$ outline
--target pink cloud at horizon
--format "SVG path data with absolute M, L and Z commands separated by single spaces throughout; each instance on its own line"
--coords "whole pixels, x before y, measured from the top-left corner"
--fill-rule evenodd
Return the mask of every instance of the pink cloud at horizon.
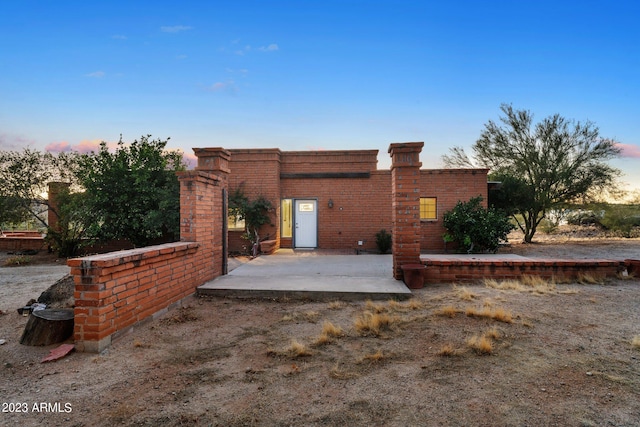
M 640 158 L 640 146 L 634 144 L 620 143 L 616 143 L 616 146 L 621 149 L 621 156 L 627 158 Z
M 74 151 L 83 154 L 88 154 L 92 152 L 98 152 L 100 149 L 101 140 L 82 140 L 80 143 L 73 145 L 65 141 L 55 142 L 49 144 L 45 147 L 45 151 L 52 153 L 61 153 Z M 167 151 L 176 151 L 181 153 L 184 161 L 188 169 L 194 169 L 197 165 L 197 157 L 192 153 L 186 153 L 179 149 L 167 149 Z M 111 143 L 107 142 L 107 146 L 112 150 L 116 149 L 118 145 L 117 143 Z
M 187 169 L 194 169 L 197 165 L 197 157 L 192 153 L 184 153 L 183 151 L 183 160 L 187 167 Z
M 93 152 L 98 152 L 100 148 L 101 140 L 84 140 L 77 144 L 72 145 L 65 141 L 56 142 L 48 144 L 45 148 L 45 151 L 53 153 L 69 152 L 74 151 L 78 152 L 82 154 L 87 154 Z M 108 146 L 112 148 L 117 144 L 107 143 Z

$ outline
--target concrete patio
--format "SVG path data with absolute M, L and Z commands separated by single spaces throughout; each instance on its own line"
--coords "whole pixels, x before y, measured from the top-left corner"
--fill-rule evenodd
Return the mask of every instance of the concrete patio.
M 412 294 L 402 281 L 396 280 L 392 277 L 392 255 L 367 255 L 321 254 L 317 252 L 285 249 L 281 249 L 272 255 L 264 255 L 242 264 L 233 258 L 229 260 L 229 274 L 221 276 L 198 287 L 198 295 L 253 298 L 285 298 L 317 300 L 326 300 L 401 299 L 408 299 Z

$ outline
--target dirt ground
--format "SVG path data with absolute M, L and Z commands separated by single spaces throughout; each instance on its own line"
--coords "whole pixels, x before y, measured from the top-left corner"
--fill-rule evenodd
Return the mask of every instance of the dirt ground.
M 99 426 L 284 426 L 295 425 L 322 426 L 635 426 L 640 425 L 640 342 L 640 305 L 639 278 L 613 279 L 602 283 L 534 284 L 511 290 L 497 289 L 482 283 L 461 285 L 441 284 L 417 290 L 412 300 L 349 303 L 191 298 L 181 307 L 119 339 L 104 354 L 73 353 L 56 362 L 41 364 L 40 360 L 56 347 L 26 347 L 18 343 L 27 320 L 15 310 L 65 274 L 64 268 L 50 258 L 30 267 L 0 267 L 0 338 L 7 342 L 0 346 L 0 425 Z M 602 239 L 581 235 L 562 234 L 539 238 L 540 244 L 523 245 L 514 240 L 503 252 L 558 258 L 640 258 L 640 239 Z

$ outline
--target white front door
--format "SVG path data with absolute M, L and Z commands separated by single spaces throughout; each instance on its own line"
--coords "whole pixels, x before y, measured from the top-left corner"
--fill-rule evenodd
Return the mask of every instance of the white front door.
M 294 242 L 295 248 L 313 248 L 317 247 L 317 200 L 295 200 L 295 221 Z

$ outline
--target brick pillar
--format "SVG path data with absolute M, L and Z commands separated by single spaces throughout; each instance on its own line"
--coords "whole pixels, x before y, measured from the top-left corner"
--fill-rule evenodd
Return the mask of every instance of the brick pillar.
M 197 256 L 198 282 L 202 283 L 226 273 L 227 258 L 226 253 L 227 242 L 226 223 L 226 202 L 228 181 L 230 153 L 222 148 L 195 148 L 194 151 L 199 160 L 195 171 L 178 172 L 180 184 L 180 241 L 192 241 L 200 244 Z
M 59 231 L 58 223 L 59 219 L 59 210 L 58 195 L 62 192 L 67 190 L 71 187 L 69 183 L 61 182 L 48 182 L 48 225 L 51 230 Z
M 392 177 L 392 227 L 393 277 L 399 280 L 403 278 L 401 266 L 405 264 L 415 264 L 420 263 L 420 170 L 422 164 L 419 159 L 419 155 L 424 144 L 423 142 L 413 142 L 411 143 L 397 143 L 391 144 L 388 151 L 392 159 L 391 169 Z

